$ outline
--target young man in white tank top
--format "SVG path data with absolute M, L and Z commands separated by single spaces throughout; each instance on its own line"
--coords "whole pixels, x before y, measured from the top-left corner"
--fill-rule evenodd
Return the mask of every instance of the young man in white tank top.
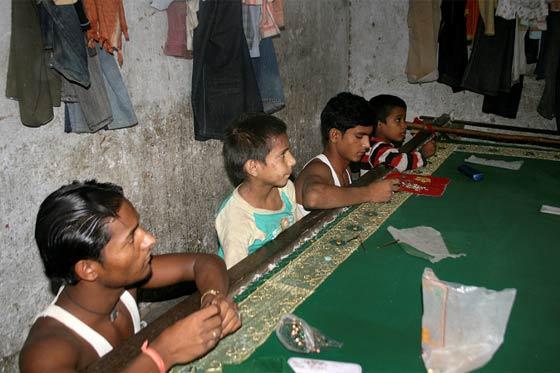
M 124 371 L 137 372 L 165 372 L 176 364 L 190 361 L 206 353 L 218 343 L 219 339 L 237 330 L 241 324 L 235 303 L 226 297 L 228 290 L 228 278 L 224 262 L 215 255 L 201 254 L 186 254 L 150 255 L 156 239 L 141 227 L 138 214 L 117 185 L 90 182 L 76 182 L 62 187 L 47 197 L 40 207 L 36 222 L 35 237 L 48 278 L 52 281 L 64 284 L 53 302 L 35 321 L 20 354 L 20 371 L 25 372 L 76 372 L 82 370 L 137 332 L 141 328 L 140 317 L 135 299 L 137 287 L 156 288 L 194 279 L 201 294 L 201 309 L 167 328 L 157 337 L 142 347 L 142 352 L 132 359 Z
M 321 131 L 323 139 L 324 148 L 322 153 L 307 163 L 296 179 L 295 183 L 298 206 L 303 216 L 313 209 L 324 209 L 342 207 L 365 202 L 384 202 L 390 200 L 394 191 L 398 190 L 398 180 L 386 180 L 378 181 L 362 187 L 352 187 L 349 169 L 350 162 L 359 162 L 369 147 L 369 139 L 375 123 L 369 104 L 364 98 L 344 91 L 329 100 L 321 115 Z

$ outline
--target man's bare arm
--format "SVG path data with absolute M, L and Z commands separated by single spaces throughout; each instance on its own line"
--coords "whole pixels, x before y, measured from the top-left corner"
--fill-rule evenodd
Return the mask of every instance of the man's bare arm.
M 325 165 L 317 162 L 309 165 L 296 182 L 296 188 L 301 188 L 297 194 L 301 199 L 298 201 L 307 209 L 324 209 L 342 207 L 348 206 L 365 202 L 381 202 L 388 201 L 391 197 L 393 191 L 398 189 L 398 182 L 394 180 L 383 180 L 361 187 L 339 187 L 334 185 L 330 169 Z
M 155 288 L 175 284 L 184 281 L 195 281 L 198 290 L 204 297 L 201 307 L 206 307 L 212 304 L 219 306 L 222 321 L 222 326 L 219 337 L 223 337 L 234 332 L 242 325 L 237 310 L 237 306 L 232 299 L 228 297 L 229 283 L 229 279 L 224 261 L 216 255 L 199 253 L 193 254 L 186 254 L 170 254 L 154 256 L 152 260 L 152 276 L 147 283 L 142 286 L 149 288 Z
M 202 294 L 210 289 L 216 290 L 226 295 L 229 287 L 229 281 L 225 264 L 222 259 L 215 255 L 210 254 L 192 253 L 186 253 L 184 254 L 167 254 L 154 256 L 152 260 L 152 277 L 142 286 L 148 288 L 156 288 L 171 285 L 185 281 L 195 281 L 197 287 Z

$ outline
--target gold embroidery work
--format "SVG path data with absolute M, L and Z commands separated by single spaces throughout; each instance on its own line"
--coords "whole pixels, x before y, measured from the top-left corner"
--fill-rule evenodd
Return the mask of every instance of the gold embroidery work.
M 239 364 L 249 357 L 269 336 L 274 330 L 282 315 L 290 313 L 299 305 L 307 299 L 322 282 L 361 245 L 363 241 L 375 232 L 383 222 L 409 198 L 410 193 L 397 193 L 389 203 L 363 203 L 336 224 L 322 236 L 310 244 L 308 248 L 239 303 L 239 308 L 243 322 L 242 328 L 236 333 L 221 340 L 217 347 L 204 357 L 187 365 L 176 367 L 171 371 L 175 373 L 194 372 L 221 372 L 221 364 Z M 455 151 L 488 154 L 493 154 L 560 161 L 560 152 L 519 148 L 500 148 L 495 146 L 440 143 L 436 155 L 430 159 L 430 163 L 424 168 L 414 171 L 417 175 L 431 175 Z

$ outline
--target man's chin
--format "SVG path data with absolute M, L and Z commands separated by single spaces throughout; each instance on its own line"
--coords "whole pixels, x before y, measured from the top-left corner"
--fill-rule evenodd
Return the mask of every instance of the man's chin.
M 141 286 L 143 284 L 149 281 L 152 276 L 152 268 L 150 263 L 147 267 L 146 272 L 142 278 L 134 283 L 132 286 L 133 287 Z
M 278 188 L 282 188 L 286 186 L 288 182 L 289 178 L 289 177 L 284 180 L 279 182 L 275 185 Z

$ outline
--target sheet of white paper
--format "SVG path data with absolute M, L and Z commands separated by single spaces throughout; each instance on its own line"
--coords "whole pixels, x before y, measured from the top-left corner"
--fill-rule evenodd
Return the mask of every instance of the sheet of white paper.
M 560 207 L 558 207 L 547 205 L 542 205 L 540 212 L 550 214 L 560 215 Z
M 390 225 L 387 229 L 394 239 L 407 244 L 431 256 L 430 262 L 434 263 L 448 257 L 457 258 L 466 254 L 453 254 L 449 253 L 442 236 L 440 232 L 431 227 L 421 226 L 405 229 L 398 229 Z
M 519 170 L 523 164 L 523 160 L 517 161 L 508 161 L 489 159 L 479 157 L 472 155 L 464 160 L 466 162 L 490 166 L 507 169 L 512 170 Z
M 361 366 L 354 363 L 350 363 L 324 360 L 303 358 L 292 357 L 288 359 L 289 366 L 297 373 L 361 373 L 362 371 Z

